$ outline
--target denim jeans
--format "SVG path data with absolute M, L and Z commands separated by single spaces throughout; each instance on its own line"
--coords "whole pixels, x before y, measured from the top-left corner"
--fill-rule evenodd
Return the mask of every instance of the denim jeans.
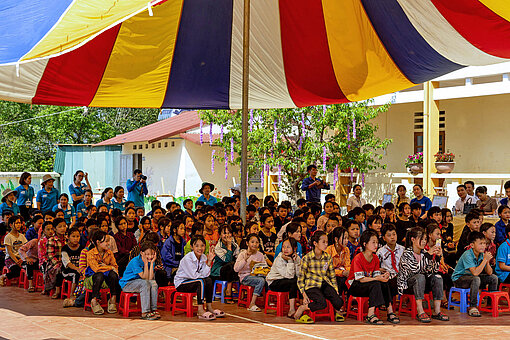
M 490 292 L 497 291 L 498 289 L 498 277 L 494 274 L 490 275 L 484 274 L 480 274 L 479 276 L 467 275 L 463 275 L 453 282 L 454 286 L 458 288 L 470 289 L 470 307 L 477 307 L 478 303 L 478 297 L 479 289 L 487 287 Z
M 142 313 L 147 313 L 157 310 L 158 286 L 155 280 L 134 279 L 127 282 L 123 289 L 124 292 L 131 293 L 139 293 L 141 302 Z
M 264 277 L 247 275 L 241 282 L 243 285 L 250 286 L 254 287 L 254 294 L 258 296 L 261 296 L 266 282 Z
M 434 274 L 428 277 L 423 274 L 416 274 L 408 279 L 408 287 L 413 290 L 414 295 L 417 300 L 424 300 L 424 295 L 428 287 L 432 291 L 433 299 L 436 300 L 442 300 L 443 296 L 443 284 L 442 277 L 438 274 Z

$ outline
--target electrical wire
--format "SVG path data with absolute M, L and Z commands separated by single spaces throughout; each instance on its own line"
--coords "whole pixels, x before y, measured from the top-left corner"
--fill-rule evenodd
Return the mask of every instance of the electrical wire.
M 84 107 L 78 107 L 67 110 L 62 111 L 45 115 L 39 116 L 34 117 L 8 123 L 0 124 L 0 127 L 16 124 L 20 123 L 37 119 L 46 117 L 56 115 L 63 113 L 81 109 L 83 109 L 85 115 L 88 111 L 88 109 L 85 105 Z

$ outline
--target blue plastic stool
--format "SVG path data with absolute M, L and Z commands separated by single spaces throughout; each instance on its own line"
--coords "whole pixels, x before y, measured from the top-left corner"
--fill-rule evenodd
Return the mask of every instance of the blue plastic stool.
M 217 299 L 215 298 L 219 298 L 221 299 L 221 303 L 225 303 L 225 298 L 224 291 L 227 286 L 228 282 L 224 281 L 217 280 L 214 282 L 213 289 L 213 300 Z M 232 285 L 237 285 L 237 293 L 232 293 L 232 297 L 238 297 L 239 289 L 239 282 L 232 282 Z M 219 289 L 219 293 L 218 290 L 218 285 L 220 286 Z
M 449 310 L 450 306 L 455 306 L 460 308 L 460 312 L 463 313 L 467 313 L 467 309 L 469 305 L 469 301 L 468 296 L 469 298 L 470 289 L 465 289 L 453 287 L 450 290 L 449 294 L 448 303 L 448 308 Z M 454 301 L 452 301 L 452 294 L 457 291 L 460 295 L 460 302 Z M 478 301 L 477 306 L 479 303 L 479 293 L 478 296 Z

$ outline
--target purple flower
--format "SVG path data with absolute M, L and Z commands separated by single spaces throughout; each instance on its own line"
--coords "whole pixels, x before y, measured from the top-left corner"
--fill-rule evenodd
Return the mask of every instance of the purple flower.
M 253 129 L 254 119 L 253 113 L 253 109 L 251 109 L 250 112 L 250 120 L 249 125 L 250 123 L 249 132 L 251 133 Z
M 323 105 L 323 116 L 327 115 L 326 114 L 326 109 L 327 111 L 326 105 Z
M 327 150 L 325 146 L 323 146 L 323 168 L 326 173 L 327 171 L 326 164 Z
M 214 161 L 215 151 L 217 151 L 213 149 L 211 155 L 211 171 L 214 175 L 215 170 L 215 166 Z
M 220 140 L 221 144 L 223 142 L 224 132 L 224 126 L 225 125 L 221 124 L 220 129 Z
M 231 147 L 230 154 L 230 159 L 232 163 L 234 160 L 234 139 L 235 138 L 231 137 L 230 144 L 231 144 L 230 147 Z
M 334 177 L 334 181 L 333 186 L 334 186 L 334 190 L 336 190 L 336 186 L 338 179 L 338 172 L 339 168 L 338 163 L 335 167 Z
M 356 137 L 356 120 L 357 119 L 353 118 L 353 138 L 355 141 Z
M 354 174 L 354 169 L 352 168 L 352 164 L 351 162 L 350 173 L 350 180 L 352 183 Z
M 362 173 L 362 185 L 364 188 L 365 184 L 365 173 Z
M 282 184 L 281 183 L 281 173 L 282 167 L 279 163 L 278 168 L 278 185 Z
M 202 146 L 203 142 L 203 121 L 201 118 L 200 123 L 200 143 Z
M 225 171 L 225 180 L 229 179 L 228 178 L 228 155 L 226 149 L 224 152 Z
M 209 138 L 210 140 L 209 143 L 211 147 L 213 143 L 213 125 L 211 122 L 209 129 Z
M 264 187 L 264 171 L 261 171 L 260 173 L 261 183 L 261 187 Z

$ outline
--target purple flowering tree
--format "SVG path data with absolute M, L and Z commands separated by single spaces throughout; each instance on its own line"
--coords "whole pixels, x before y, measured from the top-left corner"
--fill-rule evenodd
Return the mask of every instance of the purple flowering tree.
M 281 165 L 281 190 L 291 197 L 296 199 L 302 196 L 300 189 L 301 181 L 307 176 L 306 167 L 314 163 L 319 164 L 319 177 L 325 177 L 325 168 L 330 174 L 336 169 L 348 169 L 353 168 L 362 173 L 385 165 L 380 163 L 382 152 L 392 141 L 376 136 L 377 126 L 371 121 L 381 113 L 387 111 L 389 104 L 377 107 L 370 106 L 365 102 L 309 107 L 294 109 L 277 109 L 253 110 L 251 122 L 253 130 L 249 133 L 248 152 L 250 176 L 259 176 L 265 167 L 277 172 Z M 201 117 L 207 124 L 224 125 L 225 135 L 223 141 L 214 141 L 230 154 L 232 139 L 235 152 L 235 157 L 231 164 L 239 164 L 241 159 L 239 154 L 241 150 L 241 111 L 229 110 L 201 111 Z M 329 181 L 332 185 L 335 174 L 331 174 Z

